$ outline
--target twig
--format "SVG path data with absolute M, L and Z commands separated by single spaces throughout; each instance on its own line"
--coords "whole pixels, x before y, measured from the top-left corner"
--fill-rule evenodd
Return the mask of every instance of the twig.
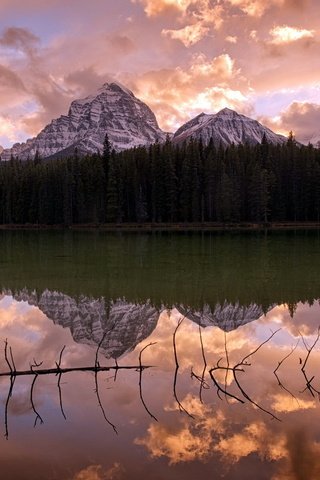
M 10 350 L 12 365 L 11 364 L 8 358 L 7 352 L 8 346 L 7 338 L 5 341 L 5 347 L 4 351 L 5 357 L 6 362 L 10 370 L 9 377 L 10 375 L 10 385 L 6 401 L 5 408 L 5 437 L 8 441 L 9 436 L 8 419 L 8 411 L 10 399 L 12 396 L 14 385 L 16 378 L 14 374 L 15 370 L 15 368 L 11 347 Z M 12 364 L 14 368 L 14 370 L 13 371 Z
M 233 373 L 234 379 L 239 389 L 244 397 L 251 403 L 257 407 L 257 408 L 266 413 L 273 418 L 279 421 L 281 421 L 277 416 L 260 405 L 251 398 L 242 387 L 237 376 L 236 372 L 242 370 L 239 370 L 239 367 L 244 366 L 251 366 L 251 364 L 247 362 L 247 359 L 251 356 L 258 352 L 262 346 L 269 342 L 276 333 L 277 333 L 282 329 L 277 329 L 276 331 L 272 332 L 270 336 L 263 342 L 254 350 L 244 357 L 243 358 L 240 362 L 233 367 Z
M 302 393 L 307 390 L 308 390 L 313 397 L 315 397 L 314 392 L 315 392 L 319 395 L 320 395 L 320 391 L 316 390 L 312 383 L 314 379 L 313 375 L 309 380 L 306 373 L 306 369 L 307 363 L 312 352 L 314 348 L 318 342 L 320 337 L 320 327 L 319 325 L 317 336 L 314 342 L 311 347 L 308 347 L 308 346 L 303 336 L 299 331 L 299 333 L 302 339 L 304 345 L 308 353 L 307 354 L 305 359 L 303 363 L 302 362 L 301 370 L 306 381 L 306 388 L 300 393 Z
M 217 389 L 217 394 L 220 400 L 222 400 L 221 396 L 220 395 L 220 391 L 226 398 L 227 396 L 243 404 L 243 403 L 246 403 L 241 399 L 227 391 L 227 389 L 226 388 L 222 388 L 221 386 L 214 376 L 213 372 L 217 371 L 218 370 L 226 370 L 234 372 L 234 367 L 224 367 L 220 366 L 220 363 L 222 359 L 219 359 L 217 363 L 216 367 L 211 368 L 209 371 L 210 376 L 215 385 Z M 239 371 L 244 371 L 243 369 L 239 369 Z
M 152 418 L 156 421 L 158 421 L 156 417 L 151 413 L 146 404 L 143 396 L 142 389 L 142 373 L 144 369 L 143 365 L 142 364 L 142 353 L 149 347 L 156 344 L 158 342 L 151 342 L 142 349 L 139 354 L 139 388 L 140 398 L 143 405 L 145 409 L 150 416 Z
M 177 332 L 183 321 L 186 317 L 186 315 L 182 318 L 180 318 L 176 327 L 173 334 L 173 346 L 175 362 L 176 367 L 175 370 L 173 385 L 173 391 L 174 397 L 178 405 L 180 413 L 181 412 L 182 412 L 186 413 L 189 417 L 194 418 L 185 408 L 181 403 L 179 399 L 178 398 L 176 390 L 177 379 L 179 368 L 178 358 L 177 354 L 176 343 L 176 336 Z
M 202 394 L 203 387 L 204 388 L 206 388 L 206 385 L 205 387 L 206 384 L 208 389 L 209 387 L 209 385 L 205 383 L 205 375 L 207 367 L 207 363 L 205 354 L 204 349 L 201 327 L 200 322 L 199 324 L 199 333 L 201 349 L 204 367 L 203 368 L 200 385 L 199 394 L 199 398 L 201 403 L 203 403 Z
M 30 393 L 30 400 L 32 408 L 36 416 L 34 423 L 34 426 L 35 428 L 39 419 L 40 423 L 41 424 L 45 423 L 44 422 L 41 416 L 37 410 L 36 410 L 33 398 L 34 389 L 36 381 L 39 375 L 35 374 L 32 383 Z
M 95 391 L 100 409 L 106 422 L 111 426 L 116 434 L 118 434 L 118 432 L 114 424 L 107 418 L 104 407 L 103 407 L 100 396 L 98 378 L 98 374 L 100 366 L 98 359 L 98 356 L 100 348 L 103 342 L 105 337 L 108 332 L 105 332 L 97 347 L 95 359 L 95 372 L 94 370 L 95 376 Z
M 8 419 L 8 409 L 11 396 L 12 396 L 14 385 L 16 378 L 15 376 L 11 375 L 10 376 L 10 385 L 6 401 L 5 408 L 5 437 L 8 441 L 9 436 Z
M 291 351 L 280 361 L 278 361 L 278 365 L 273 372 L 278 382 L 278 385 L 284 390 L 291 395 L 292 398 L 296 400 L 297 404 L 300 405 L 298 400 L 294 394 L 288 389 L 284 386 L 279 377 L 277 373 L 277 372 L 282 364 L 293 354 L 297 347 L 299 343 L 299 340 L 298 340 L 295 346 L 291 348 Z
M 62 396 L 61 383 L 62 373 L 60 370 L 60 368 L 62 360 L 62 356 L 65 349 L 65 345 L 60 352 L 58 363 L 56 363 L 57 367 L 57 368 L 59 371 L 58 376 L 58 380 L 57 384 L 59 395 L 59 399 L 60 409 L 63 416 L 66 421 L 66 416 L 63 407 Z

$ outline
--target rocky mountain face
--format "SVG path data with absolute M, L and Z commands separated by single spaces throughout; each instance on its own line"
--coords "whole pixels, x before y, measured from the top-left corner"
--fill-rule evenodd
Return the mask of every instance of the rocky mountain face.
M 75 100 L 71 104 L 68 114 L 55 119 L 48 125 L 34 138 L 28 140 L 24 143 L 15 144 L 11 149 L 5 149 L 0 157 L 4 160 L 9 160 L 11 155 L 16 156 L 23 160 L 34 157 L 37 153 L 43 158 L 73 154 L 76 147 L 81 154 L 102 152 L 104 139 L 107 132 L 112 147 L 117 151 L 165 140 L 166 135 L 159 127 L 155 116 L 147 105 L 135 97 L 133 93 L 122 85 L 115 83 L 106 83 L 95 94 L 80 100 Z
M 4 148 L 0 145 L 0 154 L 3 152 Z
M 266 127 L 262 125 L 257 121 L 236 112 L 225 107 L 224 109 L 215 114 L 208 114 L 202 113 L 179 128 L 173 136 L 173 141 L 179 143 L 192 138 L 198 139 L 202 138 L 204 144 L 208 144 L 211 138 L 216 146 L 221 145 L 225 147 L 232 144 L 237 144 L 246 143 L 253 145 L 261 143 L 264 137 L 268 143 L 279 144 L 283 143 L 287 140 L 284 136 L 276 134 Z
M 103 297 L 98 299 L 81 295 L 78 300 L 60 292 L 47 290 L 40 294 L 23 289 L 12 296 L 18 301 L 24 301 L 39 308 L 45 315 L 55 323 L 65 328 L 69 328 L 75 342 L 96 347 L 100 343 L 106 331 L 107 333 L 101 345 L 101 349 L 107 358 L 118 358 L 133 350 L 139 343 L 150 335 L 156 327 L 160 314 L 165 308 L 158 310 L 149 302 L 138 304 L 127 302 L 123 299 L 107 302 Z M 216 326 L 227 332 L 260 318 L 264 313 L 261 306 L 254 304 L 247 306 L 226 303 L 217 304 L 213 310 L 209 306 L 205 305 L 202 312 L 195 312 L 182 305 L 176 306 L 176 310 L 183 316 L 203 327 Z M 13 294 L 9 291 L 4 291 L 8 296 Z

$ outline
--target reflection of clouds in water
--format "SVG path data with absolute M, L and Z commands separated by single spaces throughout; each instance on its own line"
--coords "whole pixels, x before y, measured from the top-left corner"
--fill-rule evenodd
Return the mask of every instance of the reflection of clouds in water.
M 315 440 L 314 403 L 308 393 L 300 394 L 305 386 L 298 359 L 305 358 L 306 352 L 301 342 L 294 353 L 280 368 L 279 375 L 284 384 L 298 396 L 299 404 L 279 388 L 272 371 L 296 343 L 290 331 L 282 330 L 256 354 L 249 359 L 251 363 L 239 377 L 243 386 L 255 400 L 280 413 L 283 424 L 271 422 L 247 402 L 245 406 L 230 404 L 217 398 L 212 383 L 204 396 L 205 404 L 201 404 L 197 396 L 199 388 L 198 381 L 190 379 L 190 366 L 200 375 L 203 367 L 198 326 L 186 318 L 177 332 L 177 347 L 179 363 L 178 391 L 180 400 L 186 409 L 195 415 L 195 421 L 178 413 L 177 405 L 172 402 L 172 386 L 174 367 L 172 336 L 180 315 L 174 312 L 170 316 L 165 311 L 160 318 L 156 330 L 132 352 L 122 360 L 120 364 L 136 364 L 140 349 L 152 340 L 158 342 L 143 353 L 143 363 L 155 365 L 155 369 L 145 370 L 143 379 L 144 391 L 148 406 L 160 421 L 149 425 L 149 419 L 139 400 L 137 372 L 120 373 L 116 383 L 101 375 L 101 393 L 111 419 L 124 430 L 124 424 L 129 425 L 130 444 L 134 457 L 136 448 L 155 459 L 166 459 L 169 464 L 176 466 L 195 461 L 209 462 L 219 458 L 222 466 L 241 465 L 241 459 L 251 461 L 253 457 L 268 463 L 268 468 L 276 461 L 278 472 L 272 480 L 316 479 L 319 472 L 317 457 L 320 449 Z M 0 300 L 0 318 L 3 323 L 3 337 L 8 337 L 13 347 L 17 365 L 27 365 L 35 356 L 38 361 L 45 360 L 46 365 L 54 366 L 62 346 L 67 345 L 63 364 L 81 365 L 94 363 L 95 348 L 73 343 L 69 330 L 54 325 L 36 308 L 5 299 Z M 77 473 L 71 480 L 99 480 L 127 478 L 119 462 L 127 467 L 126 452 L 114 451 L 108 458 L 109 464 L 105 465 L 103 443 L 109 435 L 108 427 L 103 424 L 94 393 L 94 380 L 91 375 L 73 374 L 64 378 L 63 399 L 68 418 L 75 426 L 77 434 L 85 429 L 91 441 L 99 434 L 101 455 L 86 463 L 78 465 Z M 209 368 L 215 365 L 220 358 L 225 356 L 225 338 L 231 363 L 235 364 L 270 335 L 270 328 L 275 329 L 291 319 L 285 308 L 277 307 L 267 317 L 226 334 L 217 327 L 202 328 L 202 335 Z M 53 400 L 58 413 L 57 381 L 52 377 L 49 383 L 40 378 L 36 393 L 37 405 L 41 406 L 46 420 Z M 27 413 L 28 400 L 25 388 L 17 386 L 10 406 L 10 415 Z M 305 462 L 309 462 L 307 477 L 303 477 L 297 464 L 297 448 L 301 449 Z M 297 434 L 286 431 L 293 425 L 301 425 L 309 431 L 310 439 L 305 439 L 297 428 Z M 308 364 L 308 372 L 317 374 L 317 352 L 313 351 Z M 301 312 L 301 323 L 307 322 L 303 306 L 298 305 L 297 313 Z M 81 449 L 90 448 L 85 441 L 72 437 L 76 446 L 83 442 Z M 36 342 L 31 344 L 33 332 L 37 333 Z M 229 377 L 230 388 L 237 388 Z M 60 432 L 56 433 L 55 443 L 59 440 Z M 303 450 L 302 441 L 307 443 L 307 449 Z M 89 432 L 92 425 L 95 430 L 94 435 Z M 223 383 L 224 372 L 218 379 Z M 49 392 L 48 398 L 43 397 Z
M 314 400 L 306 400 L 299 398 L 299 401 L 286 393 L 278 393 L 272 396 L 273 401 L 271 405 L 272 409 L 279 413 L 283 413 L 294 412 L 300 410 L 312 409 L 316 408 L 316 404 Z
M 302 429 L 293 429 L 287 434 L 286 443 L 286 462 L 280 464 L 278 472 L 273 476 L 271 480 L 316 480 L 320 478 L 320 444 L 311 440 Z
M 188 462 L 196 460 L 206 460 L 211 457 L 216 435 L 222 433 L 224 429 L 223 425 L 225 420 L 223 413 L 219 410 L 215 412 L 208 406 L 201 404 L 199 400 L 195 399 L 188 395 L 183 402 L 185 407 L 195 416 L 195 421 L 190 421 L 189 417 L 181 417 L 177 425 L 167 424 L 150 424 L 147 433 L 145 437 L 135 439 L 135 444 L 145 446 L 150 453 L 152 457 L 157 458 L 164 457 L 168 458 L 170 466 L 182 462 Z M 178 408 L 169 406 L 167 410 L 175 410 Z
M 125 474 L 125 470 L 123 466 L 119 463 L 115 462 L 113 466 L 110 469 L 106 470 L 100 465 L 92 465 L 82 470 L 75 475 L 72 480 L 121 480 L 126 478 Z
M 188 462 L 199 460 L 207 461 L 217 453 L 226 464 L 233 464 L 253 453 L 257 453 L 261 459 L 269 461 L 278 460 L 286 456 L 285 443 L 285 436 L 281 433 L 275 434 L 270 427 L 261 421 L 254 421 L 241 428 L 241 422 L 239 418 L 238 433 L 233 433 L 234 426 L 221 409 L 217 410 L 201 403 L 188 395 L 182 402 L 194 416 L 194 420 L 187 417 L 180 417 L 178 425 L 174 427 L 170 424 L 150 424 L 147 433 L 144 437 L 135 439 L 135 444 L 144 446 L 153 458 L 166 457 L 171 465 L 183 462 Z
M 320 310 L 319 301 L 315 300 L 313 304 L 305 303 L 297 303 L 292 319 L 287 305 L 276 306 L 274 309 L 267 313 L 266 317 L 262 318 L 260 322 L 267 323 L 274 322 L 286 328 L 286 329 L 293 337 L 299 337 L 300 333 L 304 335 L 312 335 L 316 333 L 320 323 Z
M 274 428 L 274 424 L 258 420 L 251 420 L 250 416 L 245 418 L 229 418 L 222 409 L 216 410 L 202 404 L 189 396 L 182 400 L 191 413 L 195 416 L 195 420 L 180 416 L 178 424 L 174 427 L 170 424 L 150 424 L 145 436 L 134 439 L 137 445 L 144 446 L 153 458 L 167 457 L 170 466 L 197 460 L 208 462 L 217 456 L 227 470 L 238 464 L 241 469 L 240 461 L 248 457 L 256 456 L 262 461 L 276 466 L 277 472 L 272 476 L 272 480 L 315 480 L 319 478 L 320 470 L 320 444 L 308 438 L 304 430 L 298 428 L 293 430 L 288 422 L 283 428 Z
M 262 459 L 269 461 L 275 461 L 285 457 L 286 456 L 285 443 L 285 437 L 283 434 L 275 435 L 270 428 L 263 421 L 256 421 L 258 422 L 253 422 L 243 428 L 240 432 L 233 434 L 229 433 L 220 438 L 217 444 L 214 448 L 215 451 L 220 453 L 228 463 L 237 463 L 241 459 L 253 453 L 257 453 Z

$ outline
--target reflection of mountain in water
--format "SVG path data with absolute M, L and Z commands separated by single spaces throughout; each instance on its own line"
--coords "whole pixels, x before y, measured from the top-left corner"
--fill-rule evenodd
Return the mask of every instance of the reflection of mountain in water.
M 202 312 L 194 312 L 181 305 L 179 305 L 178 309 L 181 314 L 203 327 L 212 326 L 217 326 L 227 332 L 237 329 L 240 326 L 260 318 L 265 313 L 261 306 L 253 303 L 248 306 L 240 305 L 239 302 L 232 304 L 225 301 L 223 305 L 217 303 L 213 309 L 208 305 L 204 305 Z
M 25 301 L 32 305 L 36 306 L 49 318 L 55 323 L 65 328 L 69 328 L 75 341 L 84 344 L 97 346 L 103 337 L 104 333 L 108 332 L 101 346 L 107 357 L 117 358 L 134 349 L 137 344 L 149 336 L 156 326 L 160 312 L 148 302 L 142 305 L 124 302 L 126 301 L 120 299 L 107 304 L 104 298 L 97 299 L 81 296 L 77 300 L 60 292 L 45 290 L 39 297 L 36 292 L 30 293 L 25 289 L 13 295 L 16 301 Z
M 97 346 L 107 331 L 101 347 L 108 358 L 117 358 L 133 350 L 137 344 L 149 336 L 156 327 L 161 311 L 148 302 L 141 304 L 129 303 L 122 299 L 108 302 L 103 298 L 96 299 L 82 295 L 77 299 L 56 291 L 45 290 L 41 295 L 24 289 L 13 294 L 14 299 L 18 301 L 25 301 L 32 305 L 36 306 L 50 319 L 55 323 L 65 328 L 69 328 L 74 340 L 79 343 Z M 180 314 L 203 327 L 212 326 L 217 326 L 225 331 L 230 331 L 257 319 L 263 315 L 262 307 L 255 304 L 244 306 L 238 303 L 234 304 L 226 303 L 218 304 L 212 309 L 206 304 L 201 312 L 196 312 L 182 305 L 176 307 Z M 5 294 L 12 295 L 9 290 Z

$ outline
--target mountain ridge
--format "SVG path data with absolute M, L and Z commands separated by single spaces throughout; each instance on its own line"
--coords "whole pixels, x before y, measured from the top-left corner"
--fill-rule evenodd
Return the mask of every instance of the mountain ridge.
M 107 132 L 112 148 L 118 151 L 124 150 L 134 147 L 147 145 L 157 142 L 164 142 L 168 134 L 174 143 L 180 143 L 191 138 L 201 138 L 206 145 L 212 138 L 215 145 L 221 145 L 225 147 L 234 144 L 246 143 L 253 144 L 261 143 L 264 137 L 269 143 L 282 144 L 287 140 L 284 136 L 275 133 L 255 120 L 228 108 L 225 108 L 214 114 L 201 113 L 184 124 L 173 134 L 164 132 L 159 126 L 155 115 L 147 105 L 136 97 L 128 88 L 117 82 L 104 83 L 95 93 L 83 98 L 72 101 L 67 114 L 52 120 L 36 137 L 29 139 L 24 143 L 17 143 L 11 148 L 0 150 L 1 160 L 9 160 L 12 156 L 24 160 L 31 159 L 38 155 L 42 158 L 49 158 L 64 157 L 73 154 L 76 148 L 80 155 L 102 153 L 104 140 Z
M 202 113 L 187 122 L 176 131 L 173 137 L 173 142 L 180 143 L 190 138 L 202 139 L 205 144 L 209 144 L 211 137 L 215 145 L 221 145 L 225 147 L 234 144 L 248 143 L 252 145 L 260 143 L 265 139 L 267 142 L 275 144 L 282 144 L 287 141 L 286 137 L 275 133 L 257 121 L 228 108 L 224 108 L 215 114 L 208 114 Z

